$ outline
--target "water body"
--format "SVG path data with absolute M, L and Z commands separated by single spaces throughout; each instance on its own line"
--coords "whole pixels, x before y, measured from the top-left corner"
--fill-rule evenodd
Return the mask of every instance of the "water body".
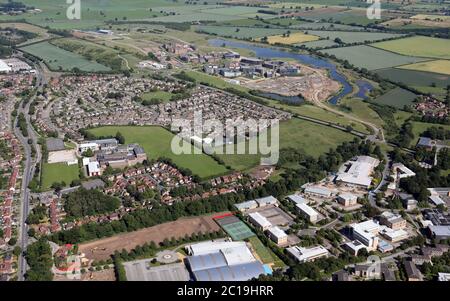
M 374 89 L 374 88 L 371 83 L 368 82 L 363 80 L 358 80 L 355 82 L 358 87 L 359 88 L 358 93 L 354 94 L 356 95 L 354 96 L 366 100 L 364 99 L 368 99 L 368 98 L 367 94 Z
M 302 97 L 296 96 L 286 96 L 274 93 L 258 93 L 258 95 L 259 95 L 266 98 L 277 100 L 284 103 L 289 104 L 298 105 L 304 102 L 304 100 Z
M 293 53 L 279 49 L 261 46 L 245 43 L 220 39 L 211 39 L 207 42 L 212 46 L 219 47 L 225 46 L 226 47 L 247 49 L 254 52 L 257 57 L 270 59 L 277 58 L 289 58 L 298 60 L 300 62 L 311 66 L 328 70 L 331 78 L 339 82 L 343 86 L 339 93 L 327 100 L 332 104 L 336 104 L 344 97 L 352 92 L 352 87 L 345 77 L 337 71 L 336 65 L 333 64 L 323 59 L 303 54 Z

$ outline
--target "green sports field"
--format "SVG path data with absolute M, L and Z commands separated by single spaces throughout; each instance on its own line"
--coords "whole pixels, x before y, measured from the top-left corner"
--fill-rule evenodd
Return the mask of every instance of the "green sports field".
M 100 71 L 110 71 L 110 68 L 99 63 L 87 60 L 86 58 L 78 54 L 62 49 L 51 44 L 47 42 L 43 42 L 41 43 L 35 44 L 24 47 L 20 49 L 25 52 L 35 56 L 41 59 L 53 70 L 59 70 L 70 71 L 74 68 L 78 68 L 83 71 L 93 71 L 91 72 Z
M 206 178 L 226 173 L 228 171 L 224 166 L 219 164 L 210 157 L 204 154 L 185 154 L 177 155 L 172 152 L 171 147 L 171 141 L 174 136 L 172 133 L 161 127 L 155 126 L 147 126 L 143 127 L 137 126 L 107 126 L 88 130 L 93 134 L 97 136 L 108 136 L 115 135 L 118 131 L 122 133 L 126 140 L 126 143 L 139 143 L 145 150 L 149 158 L 154 159 L 161 157 L 166 157 L 172 159 L 174 163 L 181 167 L 189 169 L 202 178 Z
M 382 49 L 401 54 L 405 55 L 431 58 L 450 59 L 450 40 L 446 39 L 433 38 L 429 37 L 421 36 L 415 36 L 407 38 L 396 40 L 381 42 L 372 44 L 372 46 Z
M 70 166 L 65 163 L 54 163 L 50 164 L 45 162 L 42 167 L 41 187 L 45 190 L 49 189 L 52 184 L 56 182 L 62 183 L 60 182 L 64 181 L 68 186 L 74 180 L 79 179 L 79 172 L 78 165 L 70 165 Z

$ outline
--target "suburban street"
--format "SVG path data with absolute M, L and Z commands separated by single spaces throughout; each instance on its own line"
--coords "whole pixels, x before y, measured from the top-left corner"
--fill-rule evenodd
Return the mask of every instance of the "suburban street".
M 20 224 L 19 245 L 22 251 L 21 255 L 19 257 L 19 267 L 18 280 L 23 282 L 27 267 L 24 255 L 28 245 L 28 229 L 26 221 L 30 208 L 30 191 L 28 188 L 29 183 L 33 178 L 35 172 L 36 164 L 41 161 L 42 155 L 38 141 L 38 135 L 33 128 L 30 121 L 30 117 L 28 113 L 30 106 L 34 99 L 33 96 L 23 109 L 22 103 L 21 101 L 19 108 L 18 113 L 23 113 L 27 121 L 28 137 L 24 137 L 18 127 L 14 125 L 14 132 L 19 139 L 23 146 L 25 160 L 21 191 L 22 191 L 22 202 L 20 218 Z M 43 75 L 38 69 L 36 69 L 37 73 L 36 74 L 37 79 L 36 84 L 40 91 L 45 82 Z M 34 159 L 33 160 L 31 146 L 32 144 L 36 151 Z M 31 145 L 27 142 L 30 138 L 32 141 Z M 18 118 L 16 116 L 15 125 L 17 125 Z

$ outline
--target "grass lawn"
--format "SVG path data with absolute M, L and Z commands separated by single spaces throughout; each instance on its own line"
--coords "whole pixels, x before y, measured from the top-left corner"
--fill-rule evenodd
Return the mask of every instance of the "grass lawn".
M 422 36 L 416 36 L 407 38 L 395 40 L 376 43 L 371 46 L 405 55 L 423 57 L 435 58 L 450 59 L 450 40 L 446 39 L 442 39 Z
M 343 131 L 296 118 L 280 123 L 279 134 L 280 139 L 279 141 L 280 149 L 291 147 L 303 150 L 307 154 L 316 157 L 316 158 L 330 149 L 343 142 L 353 140 L 355 136 Z M 222 154 L 217 156 L 221 158 L 227 166 L 237 170 L 246 171 L 260 164 L 260 154 Z M 247 149 L 249 143 L 248 140 L 245 144 Z
M 351 108 L 352 110 L 348 113 L 354 115 L 364 120 L 374 124 L 378 126 L 382 126 L 385 122 L 380 118 L 378 114 L 369 107 L 369 104 L 361 100 L 357 99 L 345 99 L 341 101 L 341 104 L 345 105 Z
M 79 172 L 78 165 L 70 165 L 70 166 L 65 163 L 54 163 L 50 164 L 45 162 L 42 167 L 42 171 L 41 186 L 44 190 L 49 189 L 52 184 L 56 182 L 60 182 L 64 181 L 68 186 L 74 180 L 79 179 Z
M 257 236 L 253 236 L 248 239 L 257 254 L 260 258 L 263 263 L 266 264 L 273 263 L 275 268 L 276 267 L 281 267 L 285 266 L 285 265 L 280 258 L 273 253 L 269 248 L 265 246 Z
M 161 127 L 155 126 L 147 126 L 143 127 L 137 126 L 107 126 L 93 129 L 89 131 L 98 136 L 104 136 L 115 135 L 119 130 L 126 139 L 126 143 L 139 143 L 144 149 L 150 159 L 156 159 L 160 157 L 164 157 L 171 158 L 175 164 L 181 167 L 189 169 L 202 178 L 207 178 L 226 173 L 228 171 L 224 166 L 219 164 L 209 156 L 205 154 L 185 154 L 177 155 L 172 152 L 171 147 L 171 141 L 174 136 L 172 133 Z
M 314 35 L 306 34 L 305 34 L 301 32 L 295 32 L 297 33 L 292 33 L 288 36 L 279 35 L 269 36 L 267 40 L 269 44 L 277 44 L 275 43 L 291 45 L 292 44 L 308 42 L 319 40 L 319 37 Z
M 450 60 L 434 60 L 436 61 L 431 61 L 418 63 L 399 67 L 398 68 L 410 70 L 414 70 L 430 72 L 438 73 L 448 75 L 450 75 Z
M 328 122 L 345 126 L 350 125 L 356 130 L 365 133 L 370 133 L 363 124 L 357 123 L 337 114 L 325 110 L 325 109 L 312 105 L 308 104 L 304 104 L 299 106 L 294 106 L 286 104 L 273 100 L 269 100 L 271 106 L 281 109 L 289 111 L 293 113 L 321 120 Z
M 173 95 L 172 93 L 164 91 L 157 91 L 153 92 L 144 93 L 141 98 L 144 100 L 159 99 L 163 101 L 163 102 L 167 102 L 170 101 L 170 100 Z
M 248 89 L 239 85 L 229 83 L 216 76 L 211 76 L 207 74 L 195 71 L 185 71 L 187 75 L 188 75 L 193 78 L 199 83 L 204 82 L 202 83 L 207 83 L 220 89 L 233 88 L 242 91 L 246 92 L 249 90 Z
M 20 49 L 24 51 L 31 54 L 45 61 L 46 64 L 53 70 L 62 70 L 69 71 L 76 67 L 83 71 L 110 71 L 110 68 L 96 62 L 90 61 L 81 55 L 63 49 L 46 42 L 26 46 Z

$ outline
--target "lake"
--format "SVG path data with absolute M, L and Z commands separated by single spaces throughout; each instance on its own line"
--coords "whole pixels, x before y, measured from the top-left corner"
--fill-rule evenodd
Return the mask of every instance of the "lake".
M 247 43 L 232 41 L 221 39 L 211 39 L 207 42 L 212 46 L 219 47 L 226 47 L 247 49 L 255 53 L 257 57 L 270 59 L 279 58 L 286 58 L 295 59 L 300 62 L 311 66 L 328 70 L 331 79 L 338 81 L 342 85 L 342 89 L 335 95 L 328 100 L 332 104 L 336 104 L 344 97 L 353 91 L 351 84 L 347 81 L 346 77 L 337 71 L 336 65 L 326 60 L 309 55 L 303 54 L 293 53 L 280 49 L 255 45 Z

